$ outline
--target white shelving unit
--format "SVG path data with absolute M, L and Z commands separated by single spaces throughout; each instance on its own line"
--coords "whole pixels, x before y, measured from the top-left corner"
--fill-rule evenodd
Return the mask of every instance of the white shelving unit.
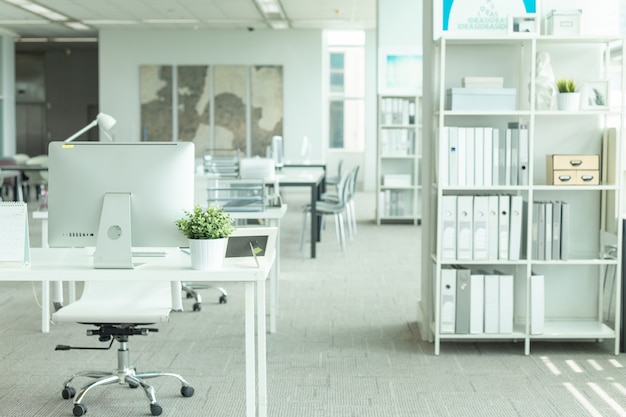
M 507 340 L 524 341 L 524 354 L 530 354 L 531 342 L 538 340 L 586 340 L 615 339 L 615 354 L 619 354 L 621 251 L 620 201 L 622 140 L 624 133 L 624 110 L 622 96 L 624 89 L 624 39 L 617 37 L 561 37 L 534 35 L 521 35 L 517 37 L 478 39 L 445 37 L 435 41 L 434 74 L 437 84 L 434 102 L 433 139 L 446 127 L 493 127 L 504 135 L 510 122 L 527 123 L 529 160 L 527 185 L 450 185 L 437 181 L 445 177 L 443 160 L 448 154 L 434 139 L 429 159 L 432 163 L 433 181 L 425 197 L 432 217 L 423 236 L 432 251 L 430 260 L 432 277 L 422 289 L 423 297 L 433 298 L 423 303 L 424 327 L 430 330 L 435 354 L 439 354 L 442 341 L 482 341 Z M 443 231 L 442 203 L 445 196 L 520 196 L 531 208 L 534 201 L 565 201 L 570 206 L 569 255 L 566 260 L 532 260 L 534 230 L 532 209 L 524 209 L 521 233 L 521 255 L 519 259 L 460 260 L 443 256 L 442 249 L 447 243 Z M 442 271 L 455 265 L 469 269 L 475 274 L 513 275 L 513 331 L 490 333 L 461 334 L 442 330 L 442 318 L 451 313 L 442 307 Z M 613 96 L 610 105 L 589 108 L 584 103 L 578 111 L 541 109 L 537 102 L 537 56 L 539 52 L 548 52 L 555 78 L 572 78 L 579 84 L 609 82 L 612 90 L 622 92 Z M 510 110 L 496 111 L 473 110 L 469 111 L 447 110 L 446 93 L 449 88 L 460 87 L 462 78 L 467 76 L 503 77 L 505 88 L 516 88 L 516 107 Z M 601 162 L 599 185 L 547 185 L 546 154 L 598 154 Z M 531 332 L 531 315 L 533 311 L 531 295 L 531 275 L 543 275 L 544 319 L 541 333 Z M 613 138 L 614 149 L 606 151 L 608 142 Z
M 387 222 L 406 222 L 418 224 L 420 220 L 421 194 L 421 182 L 419 177 L 421 160 L 421 125 L 419 121 L 421 113 L 421 97 L 413 95 L 381 95 L 379 99 L 378 144 L 377 173 L 377 225 Z

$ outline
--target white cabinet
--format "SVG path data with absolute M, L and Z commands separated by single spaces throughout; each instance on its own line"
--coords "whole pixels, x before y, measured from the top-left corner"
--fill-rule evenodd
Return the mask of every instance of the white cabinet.
M 529 35 L 524 37 L 493 39 L 443 38 L 436 41 L 434 62 L 437 85 L 434 101 L 433 144 L 430 157 L 434 181 L 425 197 L 433 219 L 423 232 L 424 241 L 431 249 L 432 274 L 422 296 L 430 297 L 425 319 L 431 332 L 435 354 L 439 354 L 442 342 L 453 340 L 492 341 L 524 341 L 524 354 L 529 354 L 534 340 L 615 340 L 615 353 L 619 353 L 621 252 L 620 202 L 621 162 L 624 114 L 622 104 L 624 73 L 622 61 L 624 43 L 621 38 L 550 37 Z M 493 108 L 477 99 L 476 109 L 448 110 L 447 93 L 450 88 L 460 88 L 464 77 L 502 78 L 504 88 L 516 91 L 514 108 Z M 574 79 L 580 87 L 588 89 L 579 110 L 565 111 L 545 107 L 539 99 L 543 89 L 537 69 L 537 56 L 549 57 L 554 77 Z M 554 159 L 548 155 L 564 155 L 571 172 L 556 179 L 578 174 L 579 157 L 598 156 L 599 166 L 591 166 L 593 181 L 579 185 L 566 181 L 554 186 L 554 172 L 547 172 Z M 493 214 L 509 218 L 490 220 Z M 512 128 L 521 124 L 523 131 Z M 525 140 L 515 138 L 519 133 Z
M 420 139 L 421 127 L 419 122 L 421 101 L 420 96 L 392 95 L 384 95 L 379 98 L 378 112 L 379 116 L 378 127 L 377 190 L 377 224 L 388 222 L 409 222 L 417 224 L 420 218 L 420 205 L 421 183 L 419 178 L 421 155 L 421 148 Z

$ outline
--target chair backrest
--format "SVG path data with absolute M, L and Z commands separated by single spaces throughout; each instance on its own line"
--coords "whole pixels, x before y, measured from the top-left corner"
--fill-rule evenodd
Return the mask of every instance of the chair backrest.
M 354 197 L 356 190 L 357 178 L 360 166 L 357 166 L 351 171 L 350 176 L 349 187 L 347 199 L 346 201 L 351 201 Z
M 344 162 L 343 159 L 340 159 L 338 164 L 337 173 L 337 178 L 341 179 L 343 174 L 343 166 Z
M 0 157 L 0 166 L 16 165 L 16 160 L 12 157 Z M 15 178 L 11 177 L 6 177 L 2 183 L 3 184 L 9 186 L 13 186 L 15 183 Z

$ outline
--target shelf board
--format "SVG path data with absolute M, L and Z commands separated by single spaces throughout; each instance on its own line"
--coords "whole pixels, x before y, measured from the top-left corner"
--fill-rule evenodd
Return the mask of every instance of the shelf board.
M 613 184 L 608 184 L 604 185 L 567 185 L 563 186 L 553 185 L 534 185 L 533 188 L 536 191 L 570 191 L 575 190 L 576 192 L 583 191 L 594 191 L 609 190 L 618 191 L 618 187 Z
M 526 185 L 518 186 L 494 185 L 496 186 L 439 186 L 438 188 L 444 191 L 462 192 L 473 191 L 529 191 L 530 186 Z
M 499 116 L 514 117 L 529 117 L 531 112 L 528 110 L 518 110 L 504 111 L 482 110 L 444 110 L 443 113 L 444 116 L 491 116 L 495 117 Z M 436 112 L 437 114 L 440 112 Z
M 413 124 L 381 124 L 380 127 L 382 129 L 407 129 L 414 130 L 416 126 Z
M 440 333 L 439 337 L 443 340 L 499 340 L 506 339 L 504 340 L 519 339 L 525 339 L 525 333 L 523 324 L 514 324 L 514 331 L 511 333 L 485 333 L 463 334 Z
M 616 332 L 605 324 L 597 321 L 569 320 L 571 321 L 546 321 L 544 324 L 544 331 L 542 334 L 530 335 L 531 339 L 610 339 L 616 337 Z

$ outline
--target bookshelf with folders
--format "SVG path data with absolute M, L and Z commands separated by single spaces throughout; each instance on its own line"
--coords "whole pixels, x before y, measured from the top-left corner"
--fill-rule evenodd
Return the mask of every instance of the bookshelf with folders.
M 421 184 L 419 178 L 421 155 L 419 118 L 421 113 L 420 108 L 421 97 L 411 95 L 384 95 L 379 98 L 378 113 L 379 117 L 377 170 L 378 174 L 377 185 L 377 224 L 398 222 L 418 224 L 420 217 L 420 206 Z
M 445 341 L 522 342 L 524 354 L 530 354 L 534 340 L 615 341 L 615 354 L 619 352 L 621 301 L 621 226 L 621 156 L 624 115 L 621 103 L 611 102 L 609 91 L 623 88 L 625 76 L 622 61 L 624 43 L 621 38 L 553 37 L 530 34 L 518 37 L 481 39 L 445 37 L 435 41 L 434 78 L 438 81 L 433 106 L 433 144 L 429 161 L 433 179 L 426 203 L 432 216 L 423 234 L 431 249 L 430 276 L 421 291 L 433 298 L 422 307 L 437 355 Z M 546 100 L 546 84 L 542 80 L 547 55 L 555 78 L 574 78 L 583 91 L 583 101 L 576 110 L 558 110 L 555 99 Z

